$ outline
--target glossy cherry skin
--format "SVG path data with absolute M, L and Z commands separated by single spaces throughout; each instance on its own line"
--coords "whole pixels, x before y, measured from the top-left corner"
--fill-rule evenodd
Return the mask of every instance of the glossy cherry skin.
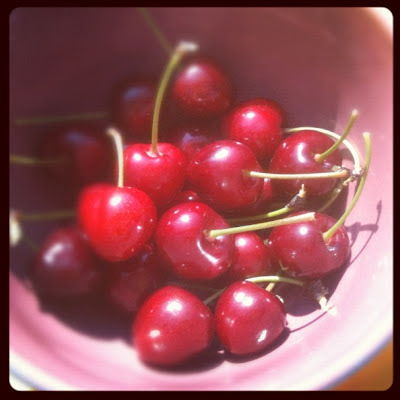
M 258 200 L 261 194 L 263 187 L 263 180 L 258 178 L 253 178 L 246 174 L 246 171 L 261 171 L 261 167 L 253 153 L 248 146 L 238 142 L 229 140 L 220 140 L 203 147 L 188 164 L 187 175 L 187 183 L 199 196 L 203 201 L 219 212 L 228 212 L 242 210 L 255 204 Z
M 188 162 L 198 153 L 200 149 L 209 144 L 217 139 L 218 135 L 216 131 L 212 126 L 195 124 L 191 124 L 177 127 L 168 135 L 169 141 L 181 150 L 185 157 Z
M 261 165 L 266 166 L 280 142 L 283 140 L 282 130 L 283 112 L 280 106 L 272 100 L 261 98 L 245 101 L 240 103 L 231 109 L 225 116 L 222 121 L 221 128 L 223 134 L 226 139 L 235 140 L 243 143 L 249 146 L 253 151 Z
M 231 353 L 237 355 L 249 355 L 262 351 L 274 342 L 282 333 L 286 325 L 286 313 L 282 303 L 275 295 L 251 282 L 247 281 L 238 281 L 231 284 L 222 294 L 218 300 L 214 313 L 216 325 L 216 332 L 221 342 L 227 349 Z
M 348 235 L 343 225 L 337 230 L 330 240 L 325 243 L 322 234 L 332 227 L 337 220 L 325 214 L 315 213 L 316 221 L 302 222 L 273 228 L 268 238 L 268 244 L 271 249 L 273 257 L 282 267 L 286 273 L 294 277 L 312 279 L 321 278 L 334 271 L 342 267 L 350 253 L 350 244 Z M 306 211 L 302 211 L 291 215 L 298 215 Z
M 244 232 L 235 235 L 236 258 L 226 274 L 227 280 L 231 282 L 245 279 L 256 276 L 270 275 L 275 272 L 272 262 L 271 253 L 270 249 L 266 246 L 260 236 L 253 232 Z
M 201 202 L 201 200 L 199 196 L 194 191 L 190 190 L 182 190 L 170 205 L 170 207 L 173 207 L 182 203 L 189 202 Z
M 93 184 L 83 189 L 80 194 L 78 204 L 78 217 L 80 225 L 86 234 L 91 245 L 98 255 L 111 262 L 123 261 L 133 256 L 153 235 L 157 220 L 157 210 L 152 200 L 141 190 L 130 187 L 120 187 L 108 184 Z
M 177 74 L 171 88 L 171 96 L 180 109 L 190 116 L 198 118 L 209 118 L 221 115 L 232 105 L 234 98 L 234 92 L 232 84 L 224 71 L 214 62 L 208 59 L 202 57 L 194 58 L 187 62 Z
M 186 176 L 186 160 L 183 154 L 177 147 L 167 143 L 158 143 L 158 154 L 152 153 L 150 144 L 142 144 L 138 143 L 127 146 L 124 150 L 124 177 L 126 185 L 135 187 L 143 191 L 152 199 L 159 210 L 163 210 L 171 203 L 181 190 L 184 184 Z
M 50 131 L 47 131 L 41 139 L 39 146 L 39 157 L 45 159 L 58 159 L 61 161 L 44 165 L 47 171 L 53 176 L 62 182 L 81 186 L 98 181 L 107 179 L 107 173 L 110 168 L 112 156 L 110 142 L 105 133 L 96 127 L 86 124 L 66 125 Z
M 229 224 L 223 218 L 207 205 L 199 202 L 186 202 L 171 208 L 162 215 L 157 226 L 154 238 L 160 255 L 170 270 L 177 276 L 189 280 L 212 280 L 226 271 L 231 265 L 236 255 L 234 239 L 230 234 L 211 238 L 207 236 L 207 231 L 214 229 L 221 229 L 228 228 Z
M 112 114 L 114 122 L 123 133 L 136 141 L 144 138 L 149 139 L 152 125 L 153 114 L 157 88 L 157 81 L 149 79 L 131 79 L 133 80 L 121 82 L 116 88 L 112 96 Z
M 81 230 L 74 226 L 59 228 L 50 233 L 41 246 L 36 255 L 30 271 L 32 280 L 39 294 L 52 297 L 67 297 L 80 295 L 89 293 L 98 287 L 102 278 L 102 272 L 99 266 L 99 262 L 88 243 Z
M 214 318 L 212 313 L 202 301 L 194 295 L 186 290 L 176 286 L 169 285 L 158 290 L 147 299 L 136 316 L 133 326 L 133 344 L 140 359 L 144 362 L 161 366 L 171 366 L 183 363 L 192 357 L 208 348 L 213 338 L 215 331 Z
M 271 160 L 270 165 L 269 172 L 286 174 L 289 173 L 309 173 L 330 172 L 333 166 L 342 166 L 342 158 L 339 150 L 335 151 L 321 162 L 315 160 L 315 154 L 321 154 L 332 146 L 334 142 L 331 138 L 319 132 L 308 130 L 304 130 L 290 135 L 281 142 L 275 152 Z M 328 193 L 335 186 L 336 178 L 322 178 L 320 179 L 302 179 L 285 180 L 273 179 L 273 184 L 278 192 L 290 197 L 296 195 L 299 191 L 303 182 L 308 197 L 316 197 Z
M 122 313 L 135 314 L 146 299 L 151 294 L 161 286 L 164 280 L 165 274 L 160 264 L 159 258 L 154 247 L 149 244 L 145 244 L 139 252 L 132 257 L 125 261 L 108 265 L 110 271 L 108 279 L 107 293 L 110 300 Z

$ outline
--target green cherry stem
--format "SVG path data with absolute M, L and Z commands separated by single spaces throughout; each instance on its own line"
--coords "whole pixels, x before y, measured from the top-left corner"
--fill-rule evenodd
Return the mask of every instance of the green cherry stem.
M 60 162 L 64 159 L 62 157 L 41 159 L 32 157 L 10 154 L 10 164 L 24 165 L 29 166 L 33 166 L 55 164 Z
M 355 194 L 349 206 L 343 214 L 339 219 L 330 229 L 323 233 L 323 238 L 325 242 L 328 242 L 332 237 L 336 231 L 344 222 L 355 206 L 360 196 L 365 185 L 366 180 L 370 164 L 371 156 L 371 146 L 370 133 L 366 132 L 362 134 L 365 144 L 365 163 L 363 172 L 361 177 Z
M 345 186 L 346 186 L 343 180 L 341 179 L 340 181 L 339 179 L 335 186 L 329 194 L 329 195 L 325 201 L 319 208 L 317 212 L 321 213 L 329 207 L 338 197 L 342 191 Z
M 107 128 L 107 134 L 113 139 L 117 156 L 118 170 L 118 179 L 117 186 L 119 187 L 123 187 L 124 183 L 124 176 L 123 143 L 122 136 L 119 131 L 112 127 Z
M 273 282 L 276 283 L 278 282 L 294 284 L 299 286 L 303 286 L 304 282 L 301 281 L 296 279 L 275 275 L 277 276 L 261 276 L 244 279 L 248 281 L 255 283 L 269 283 Z M 203 299 L 203 303 L 207 305 L 209 304 L 221 295 L 226 289 L 226 287 L 224 287 L 211 295 L 204 300 Z
M 306 192 L 304 188 L 304 184 L 302 184 L 298 194 L 295 196 L 293 198 L 289 203 L 282 207 L 273 211 L 269 211 L 269 212 L 252 216 L 245 217 L 231 218 L 226 220 L 231 224 L 235 224 L 254 221 L 258 221 L 277 217 L 283 215 L 292 211 L 297 208 L 297 203 L 299 199 L 305 199 L 306 195 Z
M 95 111 L 93 112 L 89 112 L 77 113 L 66 115 L 43 115 L 31 117 L 19 117 L 15 119 L 15 124 L 18 126 L 24 126 L 41 125 L 61 123 L 67 122 L 91 120 L 101 120 L 109 118 L 109 113 L 105 111 Z
M 155 36 L 164 50 L 168 55 L 172 53 L 173 52 L 173 48 L 165 36 L 161 31 L 156 23 L 146 8 L 140 7 L 137 8 L 137 9 L 145 21 L 148 26 Z
M 315 220 L 315 212 L 310 212 L 295 216 L 272 221 L 236 227 L 232 227 L 223 229 L 214 229 L 206 232 L 206 236 L 211 239 L 215 238 L 222 235 L 226 235 L 235 234 L 243 232 L 254 231 L 263 229 L 267 229 L 279 226 L 302 222 L 311 221 Z
M 309 179 L 332 178 L 347 178 L 351 175 L 348 169 L 339 167 L 339 169 L 332 171 L 317 173 L 292 174 L 279 174 L 273 173 L 252 171 L 248 171 L 248 176 L 266 179 L 281 179 L 285 180 L 294 179 Z
M 196 43 L 182 41 L 178 44 L 176 48 L 173 52 L 168 63 L 165 68 L 158 86 L 157 93 L 155 101 L 152 125 L 151 148 L 151 152 L 156 155 L 158 155 L 158 147 L 159 125 L 160 112 L 162 103 L 167 86 L 173 73 L 183 57 L 189 52 L 195 51 L 198 47 Z
M 351 130 L 358 115 L 358 111 L 357 110 L 353 110 L 347 125 L 344 131 L 338 140 L 329 148 L 324 152 L 320 154 L 315 154 L 314 158 L 317 162 L 321 162 L 327 157 L 331 154 L 341 145 L 348 135 Z

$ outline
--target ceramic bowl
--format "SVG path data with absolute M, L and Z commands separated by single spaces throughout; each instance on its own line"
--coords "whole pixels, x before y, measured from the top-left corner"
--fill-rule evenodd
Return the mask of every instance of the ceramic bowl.
M 360 114 L 348 139 L 359 149 L 361 160 L 364 154 L 363 131 L 370 131 L 373 145 L 371 167 L 362 196 L 345 224 L 351 238 L 351 254 L 349 262 L 332 280 L 330 304 L 335 304 L 336 313 L 325 313 L 309 303 L 293 303 L 288 310 L 289 333 L 272 348 L 253 357 L 235 358 L 215 353 L 184 369 L 163 370 L 145 365 L 139 361 L 130 341 L 130 323 L 107 309 L 89 301 L 78 306 L 43 304 L 29 285 L 27 270 L 33 254 L 30 248 L 22 244 L 10 249 L 9 297 L 10 373 L 36 389 L 119 390 L 318 390 L 331 388 L 359 369 L 383 348 L 392 338 L 393 240 L 392 176 L 393 94 L 392 23 L 390 11 L 384 9 L 352 8 L 184 8 L 167 7 L 148 10 L 163 35 L 172 44 L 185 40 L 196 42 L 201 50 L 218 60 L 227 70 L 236 88 L 237 101 L 259 96 L 275 99 L 287 111 L 287 126 L 315 126 L 342 133 L 353 108 Z M 168 57 L 160 41 L 136 8 L 25 8 L 14 9 L 10 16 L 10 153 L 32 155 L 44 127 L 40 125 L 19 126 L 15 122 L 17 117 L 69 114 L 103 110 L 108 106 L 110 92 L 119 79 L 145 73 L 159 77 Z M 10 208 L 29 211 L 62 209 L 69 206 L 71 199 L 36 168 L 12 164 L 10 171 Z M 34 242 L 40 243 L 57 222 L 25 224 L 24 230 Z M 353 196 L 355 185 L 351 185 L 344 200 Z

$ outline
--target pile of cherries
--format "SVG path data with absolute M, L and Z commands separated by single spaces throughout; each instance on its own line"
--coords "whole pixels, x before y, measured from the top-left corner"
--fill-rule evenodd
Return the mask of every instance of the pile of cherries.
M 343 222 L 358 198 L 366 177 L 368 153 L 363 170 L 344 168 L 339 144 L 348 142 L 321 129 L 301 128 L 294 132 L 284 129 L 285 115 L 280 105 L 268 98 L 258 98 L 236 103 L 234 86 L 220 66 L 207 57 L 196 55 L 197 46 L 183 41 L 175 48 L 159 81 L 139 79 L 121 83 L 112 97 L 109 128 L 100 131 L 87 123 L 69 123 L 44 135 L 37 154 L 43 168 L 56 179 L 79 189 L 76 199 L 76 224 L 61 226 L 52 232 L 38 250 L 30 271 L 30 277 L 36 291 L 43 298 L 72 298 L 101 290 L 118 309 L 132 318 L 132 343 L 140 359 L 149 364 L 168 366 L 189 362 L 193 357 L 207 349 L 216 338 L 230 354 L 247 355 L 260 352 L 277 340 L 287 326 L 285 306 L 281 298 L 273 292 L 276 285 L 295 285 L 307 287 L 343 267 L 350 253 L 350 243 Z M 352 203 L 339 220 L 323 212 L 352 180 L 360 182 Z M 15 211 L 12 222 L 15 228 L 24 221 L 24 213 Z M 318 302 L 324 296 L 314 293 Z

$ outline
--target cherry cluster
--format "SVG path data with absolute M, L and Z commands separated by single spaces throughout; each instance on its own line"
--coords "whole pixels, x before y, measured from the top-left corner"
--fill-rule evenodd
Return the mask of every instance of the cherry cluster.
M 89 293 L 100 288 L 117 308 L 132 317 L 132 342 L 140 359 L 147 363 L 166 366 L 183 363 L 208 348 L 215 337 L 231 354 L 244 355 L 257 353 L 269 346 L 281 335 L 287 325 L 285 306 L 279 296 L 273 293 L 275 285 L 296 285 L 305 287 L 343 267 L 350 253 L 350 242 L 343 223 L 361 193 L 369 163 L 369 134 L 364 134 L 367 151 L 364 168 L 360 167 L 357 152 L 345 138 L 357 115 L 354 111 L 343 136 L 318 128 L 285 129 L 285 112 L 277 102 L 267 98 L 257 98 L 237 103 L 233 84 L 221 67 L 208 57 L 190 54 L 198 50 L 194 43 L 181 42 L 172 54 L 160 80 L 137 79 L 118 86 L 112 101 L 110 124 L 104 132 L 79 123 L 66 125 L 46 136 L 39 150 L 42 166 L 58 179 L 79 186 L 76 211 L 68 216 L 76 219 L 76 224 L 60 227 L 51 233 L 38 250 L 30 272 L 34 287 L 41 296 L 67 298 Z M 336 200 L 342 189 L 354 180 L 359 183 L 352 202 L 339 220 L 324 212 Z M 351 170 L 343 166 L 340 144 L 345 144 L 352 154 L 355 167 Z M 24 218 L 24 214 L 15 212 L 12 220 L 15 229 Z M 199 287 L 209 295 L 202 297 L 196 291 Z

